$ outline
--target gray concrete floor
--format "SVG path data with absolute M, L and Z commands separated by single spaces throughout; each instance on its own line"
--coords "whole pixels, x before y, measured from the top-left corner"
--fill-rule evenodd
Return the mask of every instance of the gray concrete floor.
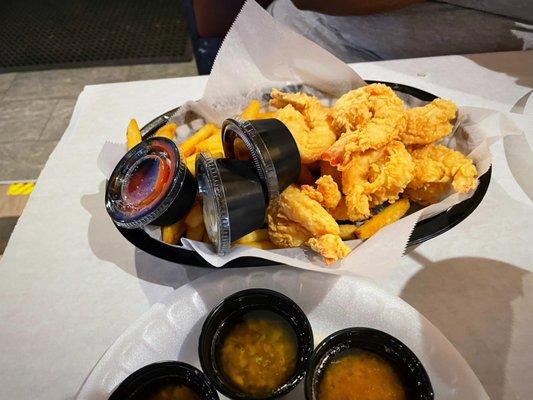
M 37 178 L 52 151 L 68 125 L 77 97 L 85 85 L 116 82 L 155 79 L 197 75 L 194 60 L 186 63 L 138 65 L 128 66 L 67 69 L 0 74 L 0 181 L 32 180 Z

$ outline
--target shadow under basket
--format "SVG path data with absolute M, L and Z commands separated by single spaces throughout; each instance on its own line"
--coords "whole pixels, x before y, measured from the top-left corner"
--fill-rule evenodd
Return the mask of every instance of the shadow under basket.
M 472 197 L 435 216 L 417 223 L 408 242 L 408 248 L 422 243 L 436 237 L 454 227 L 468 217 L 477 207 L 481 202 L 487 191 L 491 180 L 492 166 L 486 173 L 479 177 L 479 183 Z M 167 244 L 151 236 L 143 228 L 133 229 L 127 229 L 117 226 L 117 228 L 126 239 L 139 249 L 159 258 L 180 264 L 202 267 L 215 268 L 195 252 L 176 246 Z M 410 86 L 387 82 L 367 81 L 368 84 L 381 83 L 391 87 L 397 94 L 404 98 L 408 96 L 422 102 L 430 102 L 438 97 L 430 93 Z M 180 112 L 180 107 L 165 113 L 151 121 L 141 129 L 144 139 L 151 137 L 159 128 L 167 123 Z M 227 263 L 221 268 L 259 267 L 277 265 L 270 260 L 256 257 L 241 257 Z M 296 85 L 282 89 L 290 92 L 307 91 L 308 87 Z M 183 120 L 188 120 L 186 115 Z

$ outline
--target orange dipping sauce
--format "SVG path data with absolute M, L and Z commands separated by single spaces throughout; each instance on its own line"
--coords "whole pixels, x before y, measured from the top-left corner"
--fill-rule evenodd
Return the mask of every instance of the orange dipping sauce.
M 295 371 L 297 359 L 297 341 L 296 336 L 288 322 L 278 315 L 269 311 L 258 310 L 249 312 L 242 317 L 242 322 L 237 323 L 226 336 L 219 351 L 219 357 L 222 370 L 232 385 L 245 393 L 254 397 L 261 397 L 270 395 L 289 380 Z
M 339 356 L 326 367 L 319 384 L 318 395 L 318 400 L 405 400 L 407 395 L 398 375 L 389 363 L 376 354 L 361 350 L 350 350 Z
M 155 389 L 154 389 L 149 393 L 144 396 L 146 400 L 200 400 L 200 398 L 193 390 L 186 386 L 172 383 L 169 383 Z

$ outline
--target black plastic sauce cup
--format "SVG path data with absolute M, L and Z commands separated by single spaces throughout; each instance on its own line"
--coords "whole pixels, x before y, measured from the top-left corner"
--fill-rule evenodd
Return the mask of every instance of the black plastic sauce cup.
M 245 162 L 235 159 L 212 158 L 208 153 L 201 153 L 196 159 L 196 174 L 199 190 L 202 197 L 204 222 L 209 238 L 214 245 L 218 254 L 222 255 L 228 252 L 232 242 L 263 226 L 265 220 L 266 208 L 265 196 L 261 182 L 255 170 Z
M 274 199 L 287 187 L 298 179 L 301 166 L 300 156 L 296 142 L 287 127 L 280 121 L 276 119 L 251 120 L 245 121 L 234 119 L 226 119 L 222 126 L 222 140 L 226 157 L 239 159 L 251 162 L 257 170 L 270 200 Z M 242 155 L 236 147 L 237 141 L 248 150 Z
M 154 137 L 144 140 L 127 152 L 125 156 L 119 161 L 107 183 L 105 198 L 106 209 L 113 220 L 118 226 L 131 229 L 142 227 L 148 224 L 161 225 L 169 225 L 179 220 L 186 215 L 192 206 L 197 192 L 197 185 L 194 178 L 182 161 L 178 148 L 174 142 L 164 137 Z
M 210 312 L 203 325 L 199 341 L 199 357 L 202 369 L 219 392 L 233 399 L 248 400 L 258 399 L 267 400 L 278 398 L 292 391 L 303 378 L 314 345 L 312 328 L 305 314 L 296 303 L 283 294 L 267 289 L 248 289 L 229 296 Z M 283 318 L 291 327 L 296 337 L 297 343 L 297 363 L 293 374 L 286 383 L 275 390 L 272 394 L 265 397 L 255 397 L 241 392 L 228 381 L 222 371 L 218 358 L 218 350 L 225 336 L 236 324 L 242 320 L 242 316 L 251 311 L 271 311 Z
M 175 361 L 167 361 L 148 365 L 138 370 L 125 379 L 115 390 L 108 400 L 146 400 L 150 395 L 168 385 L 176 385 L 185 386 L 192 390 L 202 400 L 219 400 L 218 395 L 214 387 L 204 374 L 196 368 L 188 364 Z
M 321 342 L 312 354 L 307 371 L 305 382 L 305 400 L 319 400 L 318 389 L 322 376 L 329 364 L 346 351 L 353 349 L 363 350 L 377 355 L 389 363 L 398 375 L 406 392 L 406 399 L 413 400 L 434 400 L 434 393 L 430 380 L 421 362 L 411 350 L 399 340 L 384 332 L 371 328 L 358 327 L 346 329 L 333 333 Z

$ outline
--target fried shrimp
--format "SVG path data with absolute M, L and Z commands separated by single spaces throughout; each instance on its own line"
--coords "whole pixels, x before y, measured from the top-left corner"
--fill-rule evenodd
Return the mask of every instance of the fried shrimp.
M 269 208 L 267 216 L 268 228 L 270 239 L 274 244 L 280 247 L 293 247 L 306 243 L 325 257 L 326 263 L 331 263 L 345 256 L 351 250 L 341 241 L 339 226 L 335 220 L 321 204 L 309 196 L 296 185 L 292 185 L 283 191 L 276 203 Z
M 451 133 L 453 128 L 451 121 L 456 117 L 457 111 L 457 107 L 453 102 L 438 98 L 423 107 L 417 107 L 407 110 L 407 127 L 400 135 L 400 139 L 405 145 L 414 144 L 428 144 L 434 142 L 443 138 Z
M 443 195 L 450 190 L 450 185 L 456 192 L 465 193 L 477 186 L 477 170 L 473 163 L 470 159 L 459 152 L 441 145 L 430 144 L 422 147 L 414 147 L 409 149 L 415 165 L 415 172 L 405 191 L 405 195 L 410 199 L 422 205 L 428 205 L 438 202 Z
M 377 149 L 384 146 L 399 137 L 400 133 L 406 129 L 406 111 L 400 98 L 396 96 L 393 90 L 384 84 L 373 84 L 348 92 L 339 98 L 332 109 L 332 124 L 341 134 L 340 138 L 322 155 L 321 159 L 327 161 L 332 165 L 339 165 L 346 166 L 351 159 L 353 154 L 365 151 L 369 149 Z
M 311 198 L 318 202 L 328 210 L 336 208 L 342 196 L 337 184 L 330 175 L 324 175 L 316 180 L 316 188 L 308 185 L 303 185 L 301 188 L 302 192 Z
M 286 93 L 273 89 L 271 94 L 272 98 L 270 104 L 279 109 L 276 113 L 276 118 L 282 121 L 287 127 L 293 136 L 297 144 L 303 164 L 308 164 L 319 160 L 322 153 L 326 150 L 334 143 L 337 138 L 335 133 L 329 123 L 329 109 L 323 106 L 317 98 L 303 93 Z
M 381 204 L 386 201 L 393 202 L 397 200 L 400 194 L 406 187 L 413 177 L 415 166 L 409 153 L 401 141 L 394 141 L 378 150 L 369 150 L 354 157 L 342 174 L 343 192 L 346 196 L 345 202 L 349 219 L 354 222 L 368 218 L 371 214 L 371 208 Z

